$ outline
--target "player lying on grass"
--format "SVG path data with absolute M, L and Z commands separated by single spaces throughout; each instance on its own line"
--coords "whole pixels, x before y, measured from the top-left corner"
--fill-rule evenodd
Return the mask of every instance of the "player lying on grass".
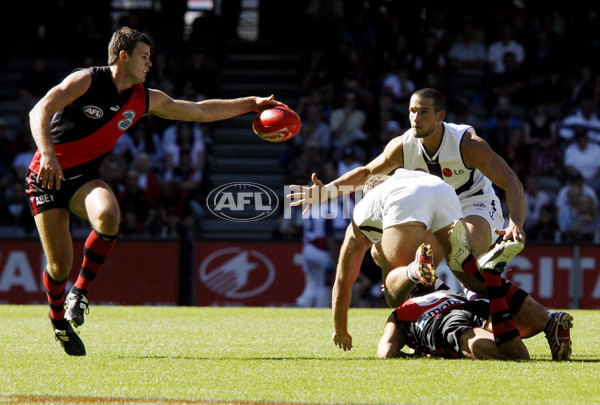
M 513 360 L 529 360 L 529 353 L 520 336 L 512 315 L 508 309 L 508 303 L 501 290 L 500 273 L 484 270 L 487 283 L 495 283 L 496 287 L 489 286 L 489 290 L 497 293 L 490 301 L 479 299 L 471 301 L 463 294 L 453 292 L 446 286 L 427 294 L 410 298 L 392 312 L 388 319 L 378 346 L 377 353 L 380 358 L 408 357 L 426 355 L 448 358 L 490 359 Z M 401 350 L 406 345 L 415 351 L 409 354 Z
M 453 188 L 438 178 L 426 173 L 398 169 L 392 177 L 380 175 L 373 176 L 366 182 L 363 199 L 355 206 L 352 223 L 348 226 L 339 257 L 332 297 L 334 331 L 333 336 L 334 343 L 344 350 L 352 349 L 352 339 L 347 329 L 347 314 L 350 303 L 350 290 L 358 276 L 364 254 L 370 249 L 375 262 L 381 267 L 384 294 L 389 305 L 393 308 L 400 306 L 407 298 L 416 284 L 431 285 L 436 281 L 431 248 L 423 243 L 425 233 L 430 230 L 443 248 L 445 257 L 453 273 L 461 275 L 460 280 L 470 289 L 484 296 L 491 296 L 479 267 L 500 271 L 524 246 L 519 242 L 503 241 L 477 261 L 472 254 L 464 225 L 461 221 L 462 215 L 459 202 Z M 557 359 L 568 359 L 570 352 L 569 332 L 571 317 L 564 313 L 559 317 L 549 317 L 547 310 L 530 297 L 526 292 L 504 279 L 500 279 L 503 294 L 514 317 L 521 337 L 531 337 L 545 330 L 554 355 L 558 353 Z M 564 322 L 554 322 L 559 318 Z

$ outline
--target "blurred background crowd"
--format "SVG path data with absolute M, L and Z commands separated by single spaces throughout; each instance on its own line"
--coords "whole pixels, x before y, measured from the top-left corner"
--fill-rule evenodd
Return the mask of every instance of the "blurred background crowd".
M 297 97 L 286 102 L 303 118 L 302 132 L 286 145 L 278 160 L 287 184 L 307 184 L 313 171 L 326 182 L 374 158 L 390 140 L 408 130 L 408 100 L 415 89 L 432 86 L 446 95 L 446 121 L 469 124 L 502 156 L 520 177 L 526 189 L 528 241 L 599 241 L 600 227 L 598 204 L 600 189 L 600 32 L 599 12 L 572 8 L 559 1 L 499 1 L 488 5 L 467 1 L 461 7 L 436 0 L 407 5 L 399 1 L 308 0 L 295 2 L 287 12 L 274 1 L 162 1 L 134 2 L 98 2 L 93 9 L 84 1 L 44 1 L 16 21 L 5 21 L 0 56 L 0 227 L 6 235 L 32 235 L 35 231 L 24 193 L 24 177 L 35 147 L 28 126 L 28 111 L 49 89 L 75 68 L 106 64 L 106 49 L 112 31 L 123 24 L 148 33 L 156 44 L 146 85 L 163 90 L 174 97 L 192 100 L 219 97 L 220 69 L 227 43 L 260 41 L 268 30 L 268 39 L 293 41 L 300 57 L 295 78 Z M 102 168 L 105 179 L 114 189 L 122 207 L 122 235 L 163 236 L 194 235 L 206 215 L 205 200 L 212 186 L 208 171 L 213 133 L 210 125 L 166 121 L 148 116 L 122 137 Z M 302 221 L 298 218 L 282 218 L 273 237 L 302 240 Z M 243 30 L 243 10 L 252 2 L 259 13 L 255 37 Z M 348 221 L 333 221 L 333 237 L 338 240 Z M 126 3 L 151 5 L 140 9 L 124 7 Z M 270 89 L 258 89 L 253 95 L 270 95 Z M 193 5 L 199 11 L 189 15 Z

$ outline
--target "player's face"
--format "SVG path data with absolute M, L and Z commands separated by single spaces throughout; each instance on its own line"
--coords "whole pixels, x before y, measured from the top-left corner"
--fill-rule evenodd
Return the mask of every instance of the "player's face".
M 133 77 L 136 83 L 142 83 L 146 80 L 146 75 L 152 65 L 150 58 L 150 47 L 145 44 L 140 42 L 134 50 L 132 55 L 129 58 L 127 64 L 127 71 L 131 77 Z
M 438 127 L 441 121 L 440 114 L 434 111 L 433 102 L 431 99 L 421 97 L 413 95 L 411 98 L 409 108 L 409 119 L 413 133 L 416 138 L 424 138 L 432 134 Z

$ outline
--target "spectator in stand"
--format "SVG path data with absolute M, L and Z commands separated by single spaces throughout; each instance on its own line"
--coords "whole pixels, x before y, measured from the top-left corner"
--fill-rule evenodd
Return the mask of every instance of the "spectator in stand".
M 300 67 L 300 73 L 302 89 L 306 92 L 311 93 L 316 90 L 322 93 L 326 102 L 332 104 L 334 100 L 335 83 L 336 79 L 334 66 L 332 60 L 332 55 L 328 52 L 323 44 L 320 43 L 313 46 L 305 56 Z
M 533 34 L 535 39 L 531 45 L 526 47 L 526 54 L 527 64 L 526 68 L 531 77 L 537 78 L 550 73 L 552 67 L 560 57 L 559 51 L 556 49 L 556 45 L 552 40 L 553 36 L 549 31 L 543 30 L 539 30 Z
M 470 15 L 463 20 L 461 33 L 450 46 L 448 52 L 448 56 L 452 79 L 451 81 L 453 92 L 466 90 L 471 93 L 478 93 L 483 89 L 486 66 L 487 54 L 485 44 L 485 37 L 482 31 L 476 28 Z
M 386 89 L 384 88 L 379 91 L 376 103 L 367 116 L 366 127 L 372 128 L 374 132 L 380 132 L 385 130 L 388 121 L 395 121 L 402 125 L 408 125 L 408 119 L 405 113 L 395 101 L 394 95 L 390 89 Z
M 503 62 L 504 70 L 499 73 L 492 73 L 490 76 L 489 87 L 489 91 L 494 98 L 499 97 L 507 97 L 514 106 L 524 107 L 528 104 L 526 88 L 527 88 L 528 79 L 521 63 L 518 63 L 515 54 L 510 51 L 504 53 L 503 58 Z
M 595 142 L 600 143 L 600 119 L 596 112 L 596 105 L 592 97 L 585 97 L 580 100 L 579 106 L 575 112 L 565 117 L 562 122 L 559 134 L 565 144 L 574 139 L 575 132 L 575 128 L 578 127 L 586 128 L 588 131 L 588 136 Z
M 333 139 L 332 139 L 334 148 L 338 151 L 342 150 L 347 146 L 357 140 L 362 140 L 366 139 L 363 129 L 367 116 L 366 112 L 359 104 L 359 97 L 357 92 L 348 88 L 343 94 L 342 105 L 332 111 L 330 118 L 329 125 L 332 131 Z
M 174 180 L 178 183 L 177 190 L 174 189 L 168 190 L 174 193 L 180 193 L 185 202 L 190 208 L 194 216 L 201 217 L 203 213 L 203 210 L 200 202 L 202 198 L 203 191 L 203 181 L 204 177 L 202 172 L 193 164 L 191 154 L 187 149 L 182 149 L 180 153 L 180 158 L 179 165 L 173 170 L 168 169 L 163 178 L 163 183 Z M 162 202 L 169 202 L 168 198 Z M 181 211 L 184 208 L 180 207 Z
M 432 74 L 433 76 L 440 77 L 444 76 L 447 63 L 443 48 L 438 40 L 435 31 L 431 30 L 428 30 L 424 37 L 422 45 L 416 51 L 414 64 L 413 66 L 415 73 L 414 79 L 419 83 L 425 83 L 428 75 Z
M 6 187 L 12 178 L 13 174 L 10 169 L 12 161 L 17 152 L 17 145 L 13 137 L 8 131 L 5 120 L 0 117 L 0 191 Z
M 324 308 L 331 306 L 331 284 L 328 279 L 337 258 L 337 247 L 334 237 L 333 219 L 329 216 L 332 212 L 328 212 L 328 203 L 320 206 L 313 206 L 307 215 L 303 215 L 302 219 L 303 239 L 303 247 L 302 254 L 303 260 L 302 267 L 305 277 L 305 285 L 302 293 L 296 300 L 296 306 L 307 308 L 313 307 Z M 335 204 L 335 200 L 329 203 Z
M 593 199 L 596 206 L 598 206 L 598 198 L 593 188 L 585 184 L 583 176 L 579 173 L 576 172 L 569 175 L 565 185 L 560 189 L 556 197 L 555 202 L 556 207 L 559 212 L 566 207 L 570 206 L 574 207 L 576 202 L 583 196 L 587 196 Z
M 595 72 L 592 66 L 585 64 L 579 68 L 579 74 L 574 83 L 572 89 L 570 96 L 570 107 L 574 107 L 578 106 L 586 99 L 591 99 L 594 105 L 598 105 L 600 102 L 600 80 L 599 73 Z
M 24 179 L 26 176 L 29 169 L 29 164 L 34 155 L 36 147 L 32 136 L 22 135 L 17 138 L 17 152 L 13 159 L 11 163 L 11 168 L 14 174 L 15 178 L 20 179 Z
M 527 233 L 528 239 L 547 242 L 557 241 L 557 233 L 560 239 L 560 233 L 558 225 L 556 208 L 552 202 L 541 207 L 539 214 L 539 218 L 537 223 L 527 229 Z
M 539 178 L 529 174 L 525 176 L 524 188 L 525 192 L 526 220 L 524 226 L 525 231 L 534 226 L 539 222 L 542 207 L 551 203 L 552 199 L 550 194 L 544 190 L 540 189 Z
M 22 180 L 15 178 L 6 188 L 4 195 L 0 192 L 0 225 L 4 226 L 8 226 L 12 228 L 11 235 L 18 235 L 31 234 L 35 229 L 35 224 L 33 219 L 30 214 L 27 199 L 23 194 L 22 189 Z
M 568 105 L 571 91 L 561 68 L 558 63 L 554 63 L 551 67 L 548 73 L 544 78 L 540 85 L 535 88 L 535 93 L 539 96 L 539 101 L 547 105 L 549 114 L 555 119 L 562 119 Z
M 498 38 L 492 41 L 488 48 L 488 54 L 489 72 L 492 74 L 499 74 L 504 73 L 506 69 L 504 57 L 506 53 L 511 52 L 515 55 L 515 63 L 519 66 L 523 64 L 525 60 L 525 50 L 524 46 L 513 38 L 513 27 L 507 22 L 501 24 L 500 31 Z
M 497 106 L 492 117 L 488 121 L 486 125 L 486 137 L 491 147 L 502 157 L 506 160 L 509 165 L 516 173 L 520 173 L 523 169 L 523 161 L 519 159 L 521 153 L 525 151 L 519 148 L 521 140 L 523 139 L 523 125 L 521 120 L 517 118 L 512 109 L 512 105 L 508 102 L 500 101 Z
M 25 110 L 28 111 L 39 101 L 52 86 L 55 82 L 57 77 L 57 73 L 48 63 L 47 59 L 43 56 L 38 56 L 33 61 L 29 67 L 25 69 L 21 77 L 19 95 L 20 100 L 25 104 Z
M 117 196 L 124 191 L 126 174 L 129 168 L 128 164 L 123 157 L 115 154 L 109 154 L 100 167 L 100 173 L 103 179 L 111 189 Z
M 339 88 L 356 92 L 359 101 L 363 108 L 368 111 L 374 101 L 374 94 L 371 87 L 376 79 L 374 62 L 365 49 L 356 45 L 350 45 L 346 47 L 342 47 L 343 52 L 340 57 L 339 69 L 340 71 L 338 76 L 340 79 L 337 84 Z
M 564 157 L 564 165 L 567 171 L 572 173 L 577 172 L 583 176 L 585 182 L 596 190 L 596 192 L 600 192 L 600 145 L 590 140 L 588 134 L 588 129 L 581 127 L 576 127 L 575 130 L 574 140 L 566 147 Z
M 383 92 L 388 92 L 392 94 L 394 98 L 394 102 L 402 105 L 407 104 L 409 99 L 416 87 L 415 82 L 409 78 L 409 66 L 400 62 L 394 62 L 389 72 L 384 77 L 381 86 Z
M 322 113 L 322 104 L 317 102 L 310 102 L 306 106 L 302 121 L 302 125 L 298 134 L 294 139 L 295 144 L 301 143 L 313 139 L 318 141 L 323 151 L 328 151 L 331 146 L 331 130 L 329 124 L 323 120 Z
M 483 107 L 471 101 L 467 94 L 461 93 L 456 96 L 451 104 L 446 116 L 446 121 L 461 124 L 466 124 L 471 125 L 475 128 L 481 128 L 485 126 L 486 122 L 485 118 L 486 114 L 483 110 Z
M 536 147 L 542 142 L 546 141 L 553 145 L 555 145 L 557 141 L 557 136 L 558 122 L 549 114 L 548 105 L 542 102 L 538 102 L 530 109 L 530 113 L 526 115 L 524 122 L 524 145 L 528 148 Z
M 598 206 L 596 201 L 592 197 L 588 196 L 577 195 L 575 193 L 569 195 L 569 204 L 559 209 L 558 216 L 559 227 L 563 235 L 566 240 L 583 241 L 593 241 L 598 237 L 600 230 L 600 217 L 598 213 Z
M 164 181 L 162 184 L 161 196 L 158 205 L 158 212 L 161 229 L 160 233 L 162 237 L 171 236 L 176 237 L 193 235 L 196 223 L 196 218 L 188 193 L 183 190 L 180 181 L 174 179 Z
M 157 203 L 160 196 L 160 179 L 157 173 L 152 170 L 152 158 L 148 153 L 144 152 L 138 154 L 132 164 L 133 168 L 137 171 L 139 176 L 138 181 L 139 186 L 153 203 Z
M 197 95 L 199 100 L 213 98 L 216 94 L 216 87 L 218 80 L 216 69 L 210 62 L 204 52 L 199 51 L 195 51 L 187 60 L 186 64 L 176 77 L 176 85 L 179 90 L 179 93 L 183 93 L 184 86 L 188 83 Z
M 125 178 L 124 190 L 118 196 L 119 207 L 121 211 L 122 221 L 120 227 L 120 232 L 127 235 L 143 235 L 156 234 L 158 230 L 156 222 L 158 213 L 155 205 L 140 186 L 139 182 L 140 174 L 136 169 L 132 168 L 127 171 Z
M 206 147 L 201 127 L 198 123 L 188 122 L 179 122 L 173 126 L 167 128 L 163 134 L 163 142 L 165 153 L 165 162 L 163 179 L 170 179 L 177 172 L 181 172 L 180 166 L 181 164 L 181 156 L 183 151 L 187 151 L 191 160 L 190 163 L 194 170 L 198 172 L 201 181 L 206 162 Z M 186 167 L 184 171 L 190 170 Z
M 153 65 L 152 69 L 148 72 L 147 77 L 148 85 L 155 88 L 159 86 L 161 82 L 167 80 L 174 81 L 177 75 L 177 70 L 171 64 L 171 59 L 163 52 L 158 52 L 154 57 Z M 94 64 L 86 64 L 86 66 L 92 65 Z
M 387 120 L 381 130 L 377 131 L 377 143 L 371 148 L 370 152 L 369 159 L 372 159 L 383 152 L 383 150 L 388 143 L 394 138 L 403 134 L 402 128 L 399 122 L 394 120 Z

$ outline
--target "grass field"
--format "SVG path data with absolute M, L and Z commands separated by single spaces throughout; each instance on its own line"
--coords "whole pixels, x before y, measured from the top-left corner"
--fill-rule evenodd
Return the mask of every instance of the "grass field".
M 385 404 L 600 404 L 600 311 L 570 311 L 574 316 L 572 361 L 563 363 L 551 362 L 546 339 L 541 335 L 525 341 L 532 356 L 532 362 L 518 362 L 424 359 L 402 359 L 380 360 L 374 357 L 379 334 L 389 313 L 388 309 L 351 309 L 349 322 L 355 345 L 351 352 L 343 352 L 331 343 L 331 310 L 324 309 L 268 308 L 216 308 L 93 306 L 81 333 L 88 352 L 87 357 L 75 358 L 67 356 L 54 339 L 47 316 L 47 306 L 0 306 L 0 403 L 306 403 Z

